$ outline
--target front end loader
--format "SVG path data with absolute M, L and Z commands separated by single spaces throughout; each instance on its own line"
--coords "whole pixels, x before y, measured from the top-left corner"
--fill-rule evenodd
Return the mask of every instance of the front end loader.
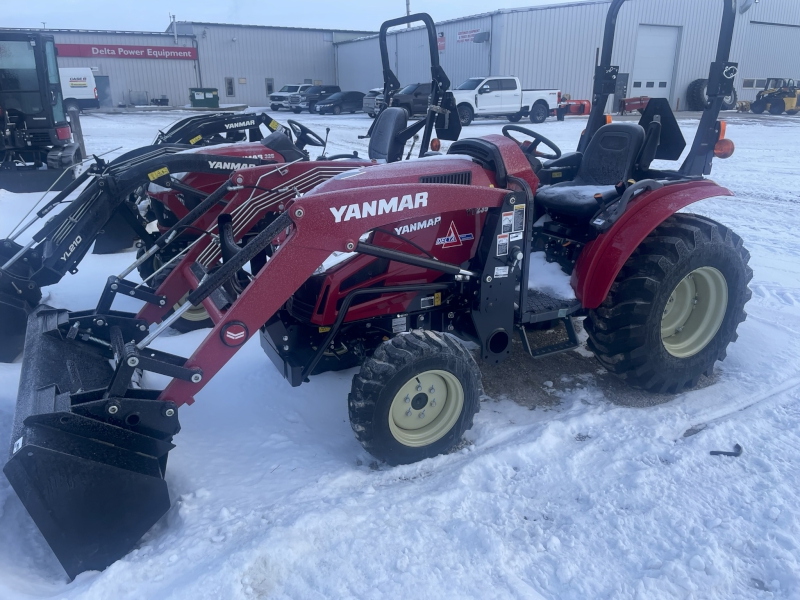
M 595 82 L 594 107 L 576 153 L 565 153 L 539 133 L 511 125 L 502 134 L 453 143 L 445 157 L 354 168 L 286 201 L 255 234 L 245 237 L 247 197 L 232 200 L 216 220 L 218 242 L 205 237 L 183 256 L 157 290 L 124 280 L 127 273 L 109 279 L 95 308 L 77 313 L 40 305 L 30 315 L 6 476 L 69 575 L 104 568 L 125 554 L 169 507 L 164 471 L 179 427 L 178 411 L 194 402 L 208 381 L 254 336 L 292 387 L 321 372 L 359 366 L 347 400 L 352 430 L 365 449 L 390 464 L 410 463 L 453 450 L 472 424 L 482 392 L 479 365 L 460 340 L 473 341 L 481 361 L 500 362 L 510 355 L 512 337 L 518 334 L 533 358 L 576 347 L 572 318 L 585 315 L 590 347 L 601 363 L 632 386 L 652 392 L 676 392 L 692 386 L 723 357 L 744 317 L 751 274 L 743 241 L 724 225 L 679 210 L 705 198 L 733 195 L 707 178 L 715 157 L 729 157 L 733 149 L 718 118 L 723 99 L 732 87 L 737 65 L 728 62 L 737 2 L 726 0 L 718 49 L 709 80 L 709 101 L 687 158 L 675 171 L 652 168 L 655 158 L 678 160 L 685 143 L 668 105 L 652 101 L 639 123 L 606 124 L 602 109 L 614 89 L 611 59 L 616 18 L 625 0 L 610 2 L 601 62 Z M 152 343 L 188 311 L 202 306 L 213 326 L 189 358 L 157 350 Z M 532 257 L 538 251 L 570 272 L 576 300 L 557 299 L 528 286 Z M 209 204 L 232 191 L 258 190 L 259 168 L 241 168 L 207 198 Z M 535 349 L 526 335 L 531 326 L 563 322 L 567 340 Z M 435 26 L 427 15 L 413 15 L 389 22 L 397 26 L 421 19 L 429 29 L 434 83 L 438 80 Z M 454 112 L 443 108 L 445 92 L 425 121 L 425 139 Z M 145 304 L 137 315 L 112 309 L 115 296 L 132 294 Z M 149 372 L 170 378 L 163 390 L 148 388 Z M 513 134 L 529 136 L 532 141 L 518 142 Z

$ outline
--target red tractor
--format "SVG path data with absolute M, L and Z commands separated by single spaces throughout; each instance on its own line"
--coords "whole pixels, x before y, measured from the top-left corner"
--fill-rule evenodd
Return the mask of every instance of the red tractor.
M 238 187 L 217 221 L 218 243 L 205 234 L 178 262 L 156 290 L 115 277 L 109 279 L 96 309 L 77 313 L 41 305 L 30 315 L 9 460 L 3 471 L 70 576 L 87 569 L 101 569 L 120 557 L 170 508 L 164 473 L 173 438 L 179 431 L 178 413 L 250 338 L 258 337 L 266 353 L 290 384 L 297 387 L 319 372 L 359 366 L 348 400 L 351 425 L 359 442 L 376 457 L 391 464 L 409 463 L 449 451 L 458 444 L 480 407 L 481 377 L 475 358 L 459 340 L 475 341 L 482 361 L 498 362 L 508 357 L 513 336 L 537 324 L 563 322 L 571 332 L 571 319 L 585 314 L 590 346 L 602 364 L 634 386 L 659 393 L 691 387 L 723 357 L 743 319 L 752 275 L 741 239 L 723 224 L 678 211 L 702 199 L 733 194 L 706 178 L 715 156 L 729 156 L 733 149 L 718 118 L 722 101 L 732 88 L 736 65 L 728 61 L 736 11 L 735 2 L 726 0 L 716 62 L 712 63 L 707 107 L 690 153 L 678 170 L 654 170 L 653 159 L 678 159 L 685 144 L 668 105 L 651 101 L 640 123 L 607 124 L 603 112 L 618 69 L 610 64 L 616 17 L 625 0 L 613 0 L 609 8 L 601 63 L 596 72 L 592 112 L 576 153 L 564 154 L 541 134 L 510 124 L 504 133 L 452 143 L 448 156 L 351 169 L 284 203 L 250 239 L 241 208 L 259 184 L 260 169 L 243 168 L 203 201 L 215 202 Z M 188 359 L 153 349 L 152 342 L 183 315 L 202 306 L 214 326 Z M 570 272 L 577 300 L 566 302 L 527 288 L 532 254 L 537 250 Z M 425 123 L 424 150 L 434 127 L 459 122 L 451 94 L 439 93 Z M 436 56 L 436 30 L 428 15 L 415 15 L 383 23 L 380 40 L 385 49 L 386 29 L 420 19 L 427 25 L 432 57 Z M 146 303 L 138 315 L 111 310 L 114 296 L 131 292 Z M 172 377 L 165 389 L 146 389 L 133 384 L 143 370 Z M 390 106 L 379 115 L 373 136 L 389 131 L 402 110 Z M 442 91 L 443 72 L 432 64 L 433 88 Z M 536 356 L 563 350 L 570 344 L 530 350 Z M 513 133 L 528 135 L 530 144 L 513 140 Z M 386 60 L 387 82 L 394 78 Z

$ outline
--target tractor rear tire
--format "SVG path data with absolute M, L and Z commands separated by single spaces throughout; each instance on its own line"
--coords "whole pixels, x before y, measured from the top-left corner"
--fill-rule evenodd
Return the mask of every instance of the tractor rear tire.
M 472 122 L 474 118 L 474 112 L 470 105 L 465 103 L 457 106 L 457 111 L 462 127 L 469 126 Z
M 699 79 L 692 82 L 687 89 L 687 106 L 690 111 L 704 111 L 707 101 L 707 91 L 708 79 Z
M 769 110 L 770 114 L 775 115 L 782 115 L 785 111 L 785 101 L 781 98 L 775 98 L 770 101 L 770 106 Z
M 474 415 L 480 410 L 480 399 L 483 392 L 479 367 L 470 353 L 456 338 L 448 334 L 430 331 L 415 330 L 384 341 L 363 364 L 359 373 L 354 377 L 348 403 L 351 426 L 361 444 L 371 455 L 392 465 L 412 463 L 447 452 L 459 444 L 465 432 L 472 427 Z
M 201 329 L 205 329 L 213 327 L 213 322 L 204 308 L 200 307 L 191 309 L 171 325 L 171 328 L 181 333 L 186 333 Z M 138 271 L 143 280 L 151 276 L 154 272 L 160 268 L 162 264 L 162 260 L 157 252 L 153 257 L 138 266 Z M 154 289 L 158 288 L 173 269 L 175 267 L 168 267 L 156 275 L 154 279 L 147 283 Z M 140 248 L 137 253 L 137 259 L 144 254 L 145 248 Z M 185 298 L 176 304 L 175 308 L 179 307 L 185 300 Z
M 716 361 L 725 359 L 727 346 L 738 338 L 737 328 L 746 318 L 745 305 L 752 295 L 747 285 L 754 275 L 748 265 L 749 255 L 739 236 L 724 226 L 702 216 L 679 213 L 669 218 L 652 232 L 635 251 L 620 272 L 603 304 L 590 312 L 585 324 L 589 339 L 588 345 L 603 366 L 633 387 L 657 393 L 679 393 L 685 388 L 695 386 L 702 374 L 711 375 Z

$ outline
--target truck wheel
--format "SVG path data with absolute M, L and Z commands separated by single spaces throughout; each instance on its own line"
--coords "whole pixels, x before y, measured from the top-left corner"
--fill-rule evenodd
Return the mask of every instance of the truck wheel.
M 459 118 L 460 122 L 463 127 L 469 126 L 472 122 L 474 118 L 474 112 L 470 105 L 466 104 L 460 104 L 457 108 Z
M 276 104 L 271 104 L 270 109 L 275 112 L 277 112 L 280 110 L 280 106 Z
M 800 109 L 791 109 L 793 110 L 788 110 L 787 113 L 788 115 L 793 116 L 798 115 L 796 114 L 800 113 Z
M 536 102 L 531 109 L 529 118 L 530 118 L 531 123 L 538 124 L 544 123 L 549 115 L 549 110 L 546 104 L 542 102 Z
M 769 110 L 770 114 L 775 115 L 781 115 L 785 110 L 785 101 L 781 98 L 775 98 L 770 101 L 770 105 Z
M 351 426 L 363 447 L 375 457 L 393 465 L 411 463 L 447 452 L 459 443 L 465 431 L 472 427 L 474 415 L 479 411 L 482 391 L 480 371 L 473 357 L 456 338 L 444 333 L 416 330 L 384 341 L 363 364 L 360 371 L 354 378 L 348 404 Z
M 309 113 L 314 114 L 316 111 L 316 104 L 314 103 L 309 103 L 308 110 Z
M 339 106 L 335 106 L 332 110 L 333 114 L 336 115 L 340 115 L 341 113 L 342 112 L 340 107 Z
M 66 100 L 63 104 L 63 109 L 67 114 L 71 110 L 75 110 L 81 112 L 80 106 L 76 100 Z
M 302 109 L 298 108 L 293 108 L 291 109 L 294 114 L 300 114 L 302 111 Z
M 763 114 L 767 107 L 766 101 L 762 100 L 758 100 L 751 104 L 751 111 L 755 114 Z
M 507 118 L 509 122 L 516 123 L 520 121 L 522 117 L 522 115 L 518 113 L 517 114 L 511 115 L 507 115 Z
M 213 327 L 213 322 L 209 316 L 207 311 L 202 307 L 197 308 L 193 308 L 188 311 L 170 327 L 181 333 L 186 333 L 191 331 Z M 163 265 L 162 259 L 157 252 L 153 257 L 143 263 L 138 267 L 138 271 L 143 280 L 149 277 Z M 148 284 L 155 289 L 160 286 L 172 270 L 173 267 L 168 267 L 156 275 Z M 137 259 L 143 255 L 146 250 L 144 248 L 140 248 L 137 253 Z M 176 309 L 182 305 L 186 299 L 185 295 L 175 306 Z
M 686 387 L 694 387 L 703 373 L 710 375 L 717 360 L 724 360 L 728 345 L 737 340 L 737 328 L 746 318 L 744 307 L 751 296 L 748 284 L 754 274 L 748 265 L 749 255 L 740 237 L 724 226 L 704 217 L 690 214 L 675 214 L 652 232 L 637 249 L 621 270 L 606 299 L 598 309 L 590 311 L 585 325 L 589 338 L 589 347 L 604 367 L 634 387 L 657 393 L 678 393 Z

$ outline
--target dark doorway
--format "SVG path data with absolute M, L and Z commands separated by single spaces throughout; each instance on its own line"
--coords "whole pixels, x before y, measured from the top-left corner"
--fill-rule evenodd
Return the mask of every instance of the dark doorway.
M 113 102 L 111 92 L 109 76 L 99 76 L 95 75 L 95 82 L 97 89 L 98 99 L 100 107 L 113 107 Z

